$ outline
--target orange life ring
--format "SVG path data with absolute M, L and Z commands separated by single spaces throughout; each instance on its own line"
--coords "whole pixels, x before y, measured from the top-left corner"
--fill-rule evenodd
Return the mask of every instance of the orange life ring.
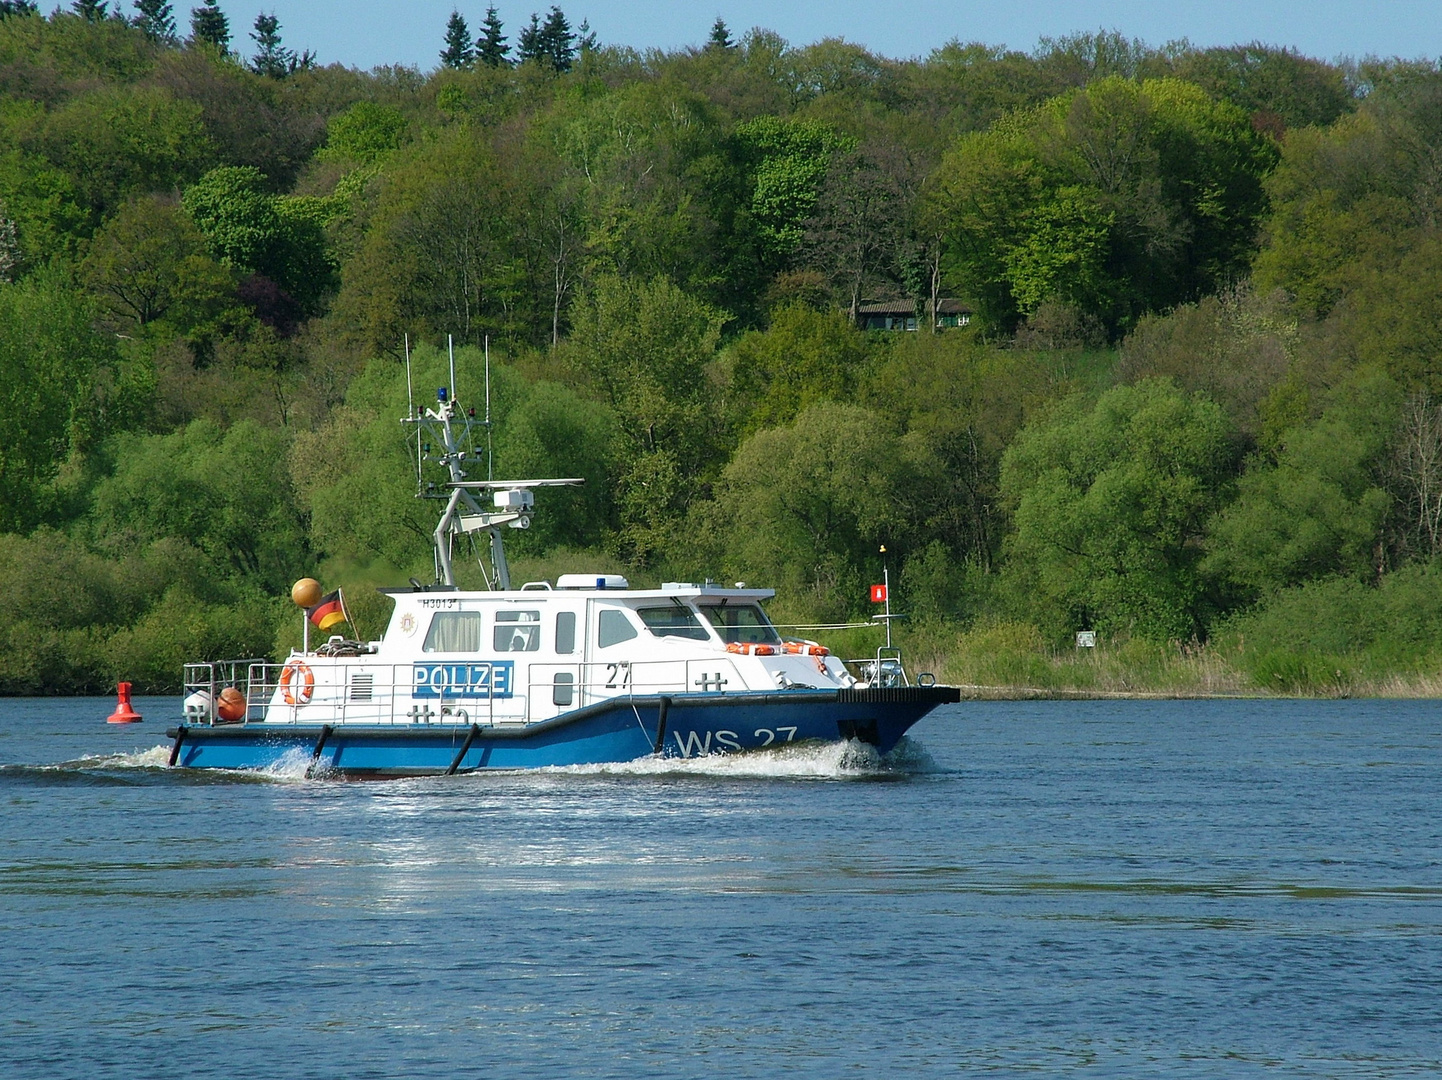
M 764 656 L 774 655 L 776 650 L 772 645 L 760 643 L 752 643 L 732 642 L 727 644 L 726 648 L 728 652 L 736 654 Z
M 315 679 L 310 667 L 302 661 L 292 660 L 285 665 L 280 676 L 279 685 L 286 703 L 292 705 L 304 704 L 310 700 L 314 693 Z
M 830 650 L 826 647 L 813 642 L 805 641 L 789 641 L 784 644 L 785 653 L 796 655 L 826 656 L 830 655 Z

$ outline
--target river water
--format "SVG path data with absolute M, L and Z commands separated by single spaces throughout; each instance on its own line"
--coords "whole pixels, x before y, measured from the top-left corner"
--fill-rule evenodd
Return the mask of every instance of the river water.
M 1442 1058 L 1442 704 L 1430 702 L 1063 702 L 967 704 L 933 713 L 889 761 L 858 747 L 800 748 L 739 758 L 371 783 L 168 771 L 162 731 L 178 702 L 141 698 L 142 726 L 107 728 L 108 700 L 0 700 L 0 1075 L 8 1077 L 493 1077 L 786 1076 L 1379 1077 L 1436 1075 Z

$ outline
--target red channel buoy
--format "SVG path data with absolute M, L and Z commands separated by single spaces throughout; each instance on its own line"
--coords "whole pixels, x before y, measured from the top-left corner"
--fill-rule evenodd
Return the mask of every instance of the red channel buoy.
M 123 724 L 139 722 L 143 719 L 141 715 L 135 712 L 131 703 L 131 682 L 120 682 L 117 687 L 118 695 L 117 709 L 107 719 L 107 723 L 114 724 Z

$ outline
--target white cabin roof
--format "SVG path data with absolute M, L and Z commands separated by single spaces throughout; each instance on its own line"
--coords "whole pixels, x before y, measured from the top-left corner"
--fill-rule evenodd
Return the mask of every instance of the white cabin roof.
M 717 585 L 713 583 L 689 583 L 667 582 L 657 589 L 644 590 L 609 588 L 567 588 L 537 587 L 540 583 L 531 583 L 531 587 L 507 590 L 466 590 L 441 586 L 421 588 L 380 588 L 379 592 L 393 597 L 399 603 L 408 598 L 419 600 L 443 598 L 468 601 L 495 602 L 534 601 L 553 593 L 560 599 L 593 598 L 612 600 L 699 599 L 728 599 L 758 602 L 773 598 L 776 590 Z

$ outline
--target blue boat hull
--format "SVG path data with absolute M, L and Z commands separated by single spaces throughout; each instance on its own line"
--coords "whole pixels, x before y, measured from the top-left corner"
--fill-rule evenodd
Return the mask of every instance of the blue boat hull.
M 616 763 L 651 755 L 688 757 L 753 750 L 811 740 L 862 739 L 887 753 L 910 727 L 939 705 L 960 700 L 957 688 L 936 686 L 728 694 L 706 694 L 616 698 L 520 728 L 449 725 L 301 725 L 260 723 L 211 726 L 179 726 L 166 732 L 173 742 L 171 764 L 191 768 L 266 769 L 300 758 L 309 770 L 358 777 L 433 775 L 483 770 Z

